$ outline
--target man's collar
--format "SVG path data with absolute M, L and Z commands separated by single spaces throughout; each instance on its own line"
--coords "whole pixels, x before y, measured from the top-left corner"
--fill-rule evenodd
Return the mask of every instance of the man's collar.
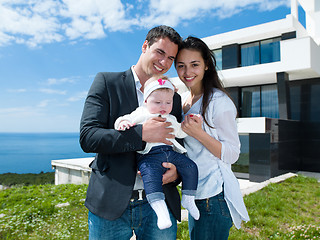
M 140 89 L 142 86 L 138 77 L 134 69 L 134 66 L 131 67 L 131 68 L 133 75 L 135 83 L 137 89 Z

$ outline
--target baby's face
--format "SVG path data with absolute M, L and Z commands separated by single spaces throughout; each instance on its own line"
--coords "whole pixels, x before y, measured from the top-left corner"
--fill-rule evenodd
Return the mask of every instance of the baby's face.
M 173 103 L 173 98 L 174 92 L 171 90 L 154 90 L 156 91 L 152 92 L 146 100 L 146 104 L 148 111 L 152 114 L 158 114 L 165 115 L 170 113 L 172 109 Z

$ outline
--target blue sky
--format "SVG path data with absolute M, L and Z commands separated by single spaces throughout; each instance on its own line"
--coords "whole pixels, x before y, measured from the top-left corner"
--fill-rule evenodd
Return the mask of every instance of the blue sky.
M 204 0 L 200 1 L 184 0 L 141 0 L 135 1 L 101 0 L 0 0 L 0 132 L 78 132 L 80 119 L 86 94 L 97 72 L 106 71 L 121 71 L 126 70 L 137 62 L 141 52 L 141 46 L 149 29 L 157 25 L 164 24 L 174 27 L 184 39 L 190 34 L 201 38 L 250 26 L 285 18 L 290 12 L 290 0 Z M 177 75 L 172 67 L 168 74 L 171 78 Z

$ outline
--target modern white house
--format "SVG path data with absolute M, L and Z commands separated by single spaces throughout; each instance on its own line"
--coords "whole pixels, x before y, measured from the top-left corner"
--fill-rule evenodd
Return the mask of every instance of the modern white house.
M 281 171 L 293 170 L 320 171 L 320 0 L 291 0 L 291 13 L 284 19 L 203 38 L 203 39 L 215 55 L 220 77 L 233 99 L 239 111 L 238 125 L 240 137 L 244 146 L 250 146 L 243 151 L 248 153 L 250 174 L 257 175 L 252 179 L 261 180 L 276 175 Z
M 248 178 L 253 181 L 262 181 L 289 171 L 307 171 L 320 172 L 320 0 L 291 0 L 291 13 L 284 19 L 203 38 L 216 57 L 219 76 L 233 99 L 238 110 L 238 129 L 242 146 L 240 158 L 234 169 L 240 177 Z M 56 184 L 70 182 L 73 178 L 65 174 L 77 174 L 77 181 L 83 177 L 78 171 L 82 171 L 84 176 L 88 177 L 87 173 L 90 169 L 87 161 L 84 170 L 74 165 L 74 161 L 70 160 L 70 167 L 68 171 L 68 161 L 61 163 L 53 160 L 52 164 L 56 169 Z M 186 90 L 176 78 L 172 79 L 181 91 Z

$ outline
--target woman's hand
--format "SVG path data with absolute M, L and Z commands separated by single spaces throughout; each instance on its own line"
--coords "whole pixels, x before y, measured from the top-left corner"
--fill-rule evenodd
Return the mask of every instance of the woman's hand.
M 217 140 L 202 129 L 202 125 L 203 121 L 202 116 L 198 114 L 197 115 L 193 114 L 189 114 L 191 115 L 187 115 L 181 125 L 183 131 L 196 139 L 214 155 L 218 158 L 221 159 L 221 152 L 222 146 L 221 142 Z
M 196 138 L 197 134 L 199 134 L 202 130 L 203 132 L 202 127 L 203 119 L 201 115 L 199 114 L 190 114 L 186 116 L 184 120 L 181 124 L 182 130 L 190 136 Z

